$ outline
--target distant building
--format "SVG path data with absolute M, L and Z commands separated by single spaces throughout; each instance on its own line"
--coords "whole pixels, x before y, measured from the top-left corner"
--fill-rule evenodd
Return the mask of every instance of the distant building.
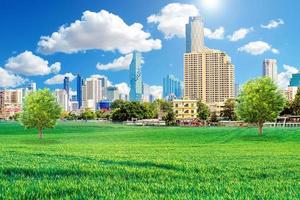
M 275 83 L 277 80 L 277 75 L 278 77 L 277 70 L 277 60 L 273 59 L 265 59 L 263 63 L 263 76 L 268 77 L 270 77 Z
M 63 111 L 70 111 L 69 106 L 69 101 L 67 91 L 64 89 L 56 89 L 54 93 L 56 98 L 57 103 L 59 104 Z
M 79 110 L 82 106 L 83 97 L 82 94 L 83 80 L 80 75 L 79 73 L 77 76 L 77 96 L 78 108 Z
M 197 118 L 197 100 L 192 100 L 185 98 L 181 99 L 176 99 L 172 101 L 173 107 L 176 117 L 177 120 L 192 120 L 196 118 Z
M 182 91 L 183 83 L 173 75 L 168 75 L 164 78 L 163 79 L 163 98 L 170 100 L 183 97 L 182 96 Z
M 96 109 L 96 104 L 102 100 L 102 93 L 101 80 L 95 77 L 91 78 L 89 78 L 85 80 L 83 87 L 82 85 L 83 101 L 83 108 L 87 108 L 92 110 L 95 111 Z
M 144 83 L 143 86 L 143 94 L 142 101 L 145 102 L 150 102 L 150 86 L 149 85 Z
M 199 16 L 195 16 L 197 17 L 191 17 L 189 18 L 189 22 L 190 23 L 186 24 L 186 53 L 199 52 L 205 49 L 204 38 L 204 24 L 203 19 Z
M 290 81 L 290 85 L 288 86 L 295 87 L 300 87 L 300 72 L 296 74 L 293 74 L 291 80 Z
M 130 89 L 131 87 L 130 94 L 130 101 L 141 101 L 142 99 L 143 88 L 142 75 L 142 65 L 141 67 L 142 61 L 142 57 L 141 53 L 137 52 L 134 52 L 133 55 L 132 61 L 130 65 Z
M 107 100 L 112 101 L 112 102 L 118 99 L 119 99 L 119 91 L 117 87 L 109 86 L 111 87 L 107 87 Z
M 15 89 L 13 90 L 1 90 L 0 93 L 0 119 L 4 119 L 6 120 L 18 113 L 22 111 L 23 95 L 23 90 L 21 89 Z
M 235 90 L 234 88 L 235 95 L 234 95 L 236 99 L 239 95 L 240 93 L 240 85 L 236 83 L 235 86 Z
M 77 111 L 79 106 L 78 103 L 78 101 L 70 101 L 70 105 L 69 108 L 70 106 L 69 111 L 72 112 Z
M 31 92 L 35 92 L 37 89 L 36 83 L 34 82 L 30 82 L 29 84 L 28 82 L 27 89 Z
M 64 80 L 63 84 L 63 88 L 67 93 L 67 94 L 69 98 L 70 90 L 70 78 L 69 77 L 65 77 Z
M 102 94 L 102 98 L 100 99 L 107 99 L 108 98 L 107 95 L 108 81 L 107 77 L 103 77 L 105 76 L 99 78 L 99 79 L 101 82 Z
M 298 90 L 298 87 L 290 86 L 285 90 L 284 89 L 284 94 L 286 98 L 288 101 L 292 101 L 294 100 Z

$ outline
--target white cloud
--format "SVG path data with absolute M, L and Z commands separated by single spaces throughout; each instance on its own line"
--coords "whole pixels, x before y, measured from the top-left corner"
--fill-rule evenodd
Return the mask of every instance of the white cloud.
M 127 83 L 123 82 L 122 83 L 116 84 L 115 83 L 115 87 L 117 87 L 120 94 L 127 95 L 129 95 L 130 89 L 130 88 Z
M 190 16 L 196 16 L 200 13 L 199 12 L 196 6 L 189 4 L 175 3 L 171 3 L 162 8 L 159 14 L 154 14 L 148 17 L 147 19 L 148 23 L 151 23 L 158 24 L 157 29 L 162 32 L 165 36 L 165 38 L 171 38 L 175 36 L 181 38 L 185 37 L 185 26 L 188 22 Z
M 150 94 L 153 95 L 155 99 L 160 99 L 162 98 L 163 88 L 162 86 L 156 85 L 152 85 L 154 86 L 150 86 Z
M 251 42 L 239 48 L 238 47 L 238 51 L 243 52 L 250 53 L 248 54 L 255 55 L 260 55 L 268 51 L 270 51 L 275 54 L 278 54 L 279 52 L 279 50 L 274 48 L 269 44 L 265 42 L 261 41 L 254 41 L 256 42 Z
M 280 89 L 285 89 L 287 88 L 292 77 L 292 74 L 298 73 L 299 71 L 298 69 L 292 66 L 286 65 L 286 64 L 282 67 L 284 67 L 285 71 L 278 74 L 278 79 L 277 83 Z
M 0 68 L 0 87 L 3 88 L 13 88 L 23 84 L 28 80 L 26 80 L 19 76 L 12 74 L 6 70 L 1 67 Z
M 69 77 L 70 81 L 70 82 L 74 80 L 77 77 L 71 73 L 67 73 L 65 74 L 58 74 L 49 79 L 47 79 L 44 83 L 47 85 L 52 85 L 63 84 L 64 79 L 65 77 Z
M 282 19 L 274 20 L 274 19 L 270 21 L 269 22 L 267 25 L 261 25 L 261 28 L 270 29 L 274 29 L 278 27 L 279 27 L 279 26 L 284 24 L 284 21 Z
M 49 67 L 48 65 L 48 61 L 45 60 L 35 55 L 30 51 L 26 51 L 14 57 L 9 58 L 6 64 L 5 65 L 5 69 L 14 73 L 28 76 L 32 76 L 45 75 L 55 72 L 56 73 L 60 72 L 61 64 L 58 62 L 55 63 Z
M 225 30 L 224 27 L 220 27 L 215 30 L 214 31 L 208 28 L 204 28 L 204 33 L 205 37 L 207 37 L 209 39 L 220 40 L 224 39 Z
M 45 54 L 51 54 L 57 52 L 70 53 L 74 53 L 87 50 L 96 49 L 107 51 L 113 51 L 117 50 L 123 54 L 127 54 L 135 50 L 143 52 L 147 52 L 152 50 L 161 48 L 161 41 L 158 39 L 152 39 L 151 34 L 143 31 L 143 25 L 139 23 L 135 23 L 131 25 L 127 25 L 120 17 L 104 10 L 97 12 L 85 11 L 80 20 L 77 20 L 68 26 L 62 26 L 57 32 L 53 32 L 51 36 L 42 36 L 38 44 L 38 51 L 39 51 Z
M 228 36 L 228 39 L 233 42 L 234 42 L 244 39 L 248 34 L 254 30 L 252 26 L 251 28 L 242 28 L 236 31 L 231 35 Z
M 133 55 L 131 54 L 127 54 L 127 55 L 119 57 L 119 58 L 113 60 L 113 62 L 107 64 L 103 64 L 97 63 L 97 64 L 96 68 L 100 70 L 114 70 L 112 71 L 128 70 L 129 68 L 129 66 L 132 60 Z

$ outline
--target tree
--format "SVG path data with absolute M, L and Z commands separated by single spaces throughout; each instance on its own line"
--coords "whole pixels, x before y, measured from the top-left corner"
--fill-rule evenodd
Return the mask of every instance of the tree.
M 218 117 L 216 113 L 217 112 L 212 112 L 210 116 L 210 120 L 209 118 L 210 122 L 214 122 L 212 123 L 217 122 L 218 122 Z
M 176 124 L 175 120 L 176 122 L 176 117 L 174 112 L 173 111 L 169 111 L 163 118 L 163 119 L 166 123 L 166 125 L 171 126 Z
M 89 109 L 86 109 L 82 114 L 81 112 L 80 119 L 87 120 L 94 120 L 96 118 L 96 114 Z
M 221 113 L 221 117 L 225 118 L 231 121 L 233 121 L 237 120 L 237 117 L 235 111 L 236 102 L 235 99 L 229 99 L 225 101 L 224 109 Z
M 208 106 L 200 101 L 198 101 L 197 104 L 197 116 L 199 120 L 203 121 L 207 121 L 207 120 L 210 115 L 210 111 Z
M 40 139 L 44 138 L 43 137 L 43 130 L 46 128 L 52 128 L 56 126 L 57 121 L 60 117 L 61 113 L 61 108 L 56 101 L 55 97 L 53 95 L 48 89 L 43 89 L 45 90 L 40 90 L 36 92 L 30 93 L 25 99 L 24 107 L 23 108 L 23 112 L 21 113 L 20 120 L 21 124 L 27 128 L 34 128 L 38 129 L 38 134 Z
M 119 108 L 120 108 L 126 104 L 126 101 L 119 99 L 117 100 L 116 100 L 113 102 L 112 103 L 110 107 L 112 110 Z
M 298 88 L 297 93 L 294 100 L 293 101 L 291 106 L 292 112 L 292 114 L 296 115 L 300 115 L 300 88 Z
M 282 94 L 278 89 L 274 82 L 268 77 L 260 78 L 248 81 L 244 86 L 242 91 L 238 98 L 237 112 L 240 117 L 245 121 L 251 123 L 257 123 L 259 130 L 259 135 L 262 136 L 263 132 L 263 124 L 267 121 L 273 121 L 277 118 L 279 114 L 283 109 L 285 104 L 285 100 Z

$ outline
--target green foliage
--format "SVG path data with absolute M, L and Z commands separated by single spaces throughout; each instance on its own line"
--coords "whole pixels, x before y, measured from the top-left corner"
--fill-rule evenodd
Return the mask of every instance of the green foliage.
M 259 127 L 259 132 L 261 136 L 262 130 L 263 124 L 267 121 L 273 121 L 277 118 L 279 114 L 283 109 L 285 104 L 285 100 L 282 94 L 278 89 L 274 82 L 268 77 L 260 78 L 248 81 L 244 86 L 242 91 L 238 99 L 237 113 L 244 121 L 252 123 L 257 123 Z
M 206 121 L 210 115 L 210 111 L 208 106 L 200 101 L 198 101 L 197 104 L 197 115 L 198 119 L 202 121 Z
M 27 128 L 35 128 L 39 130 L 39 134 L 40 138 L 44 137 L 42 132 L 44 128 L 52 128 L 56 125 L 57 121 L 59 118 L 61 113 L 61 109 L 52 93 L 47 89 L 43 89 L 45 90 L 40 90 L 36 92 L 30 93 L 25 99 L 25 101 L 22 114 L 21 113 L 20 120 L 21 124 Z
M 212 112 L 210 116 L 210 117 L 209 121 L 212 122 L 218 122 L 218 117 L 216 113 L 217 112 Z
M 110 107 L 112 110 L 123 107 L 126 103 L 126 101 L 119 99 L 121 100 L 116 100 L 113 102 L 112 103 Z
M 107 119 L 107 120 L 111 118 L 111 113 L 107 111 L 99 110 L 97 110 L 95 114 L 96 114 L 96 118 L 101 119 Z
M 94 123 L 60 123 L 54 130 L 45 130 L 46 136 L 43 141 L 33 140 L 34 130 L 27 130 L 14 123 L 0 123 L 0 158 L 1 162 L 0 173 L 0 199 L 173 199 L 270 199 L 274 200 L 291 199 L 299 199 L 300 193 L 299 177 L 300 153 L 300 129 L 271 129 L 267 128 L 265 137 L 257 137 L 256 129 L 250 128 L 224 128 L 136 127 Z
M 176 116 L 174 112 L 173 111 L 169 111 L 163 118 L 163 119 L 166 123 L 167 126 L 171 126 L 176 125 Z
M 292 112 L 294 115 L 300 115 L 300 88 L 298 88 L 297 93 L 294 100 L 293 101 L 291 106 Z
M 282 113 L 281 111 L 280 116 L 289 115 L 293 115 L 293 113 L 292 102 L 287 101 L 284 107 Z
M 96 118 L 96 114 L 92 111 L 90 109 L 86 109 L 83 113 L 82 112 L 79 118 L 79 119 L 88 120 L 94 120 Z
M 237 117 L 235 111 L 236 103 L 235 99 L 229 99 L 225 101 L 224 109 L 221 113 L 221 117 L 222 117 L 228 120 L 233 121 L 237 120 Z

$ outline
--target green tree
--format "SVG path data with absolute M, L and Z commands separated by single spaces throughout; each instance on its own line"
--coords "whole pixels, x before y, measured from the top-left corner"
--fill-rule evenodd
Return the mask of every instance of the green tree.
M 221 117 L 225 118 L 231 121 L 233 121 L 237 120 L 237 117 L 235 111 L 236 103 L 235 99 L 229 99 L 225 101 L 224 109 L 221 113 Z
M 291 106 L 292 114 L 296 115 L 300 115 L 300 88 L 298 88 L 297 93 L 294 100 L 293 101 Z
M 94 120 L 96 118 L 96 114 L 92 111 L 90 109 L 86 109 L 82 114 L 81 112 L 80 119 L 87 120 Z
M 43 130 L 46 128 L 52 128 L 56 125 L 57 121 L 60 117 L 61 113 L 61 108 L 57 103 L 55 98 L 51 92 L 47 89 L 43 89 L 45 90 L 40 90 L 36 92 L 30 93 L 25 99 L 24 107 L 23 108 L 23 112 L 21 113 L 20 120 L 21 124 L 27 128 L 34 128 L 38 129 L 39 138 L 42 139 L 43 137 Z
M 163 118 L 163 119 L 166 123 L 166 125 L 171 126 L 176 124 L 176 117 L 174 112 L 173 111 L 169 111 Z
M 280 116 L 291 115 L 293 115 L 292 103 L 294 102 L 287 101 L 282 112 L 281 111 Z
M 248 81 L 244 86 L 242 91 L 238 98 L 237 112 L 240 117 L 245 121 L 251 123 L 257 123 L 259 130 L 260 137 L 263 133 L 263 124 L 267 121 L 271 121 L 275 120 L 283 109 L 285 104 L 285 100 L 282 94 L 278 89 L 274 82 L 268 77 L 260 78 Z
M 119 108 L 120 108 L 126 104 L 126 101 L 119 99 L 120 100 L 116 100 L 113 102 L 112 103 L 110 107 L 112 110 Z
M 203 121 L 207 121 L 207 120 L 210 115 L 210 111 L 208 106 L 200 101 L 198 101 L 197 104 L 197 116 L 199 120 Z
M 212 122 L 218 122 L 218 117 L 216 113 L 217 112 L 212 112 L 210 116 L 210 117 L 209 121 Z

